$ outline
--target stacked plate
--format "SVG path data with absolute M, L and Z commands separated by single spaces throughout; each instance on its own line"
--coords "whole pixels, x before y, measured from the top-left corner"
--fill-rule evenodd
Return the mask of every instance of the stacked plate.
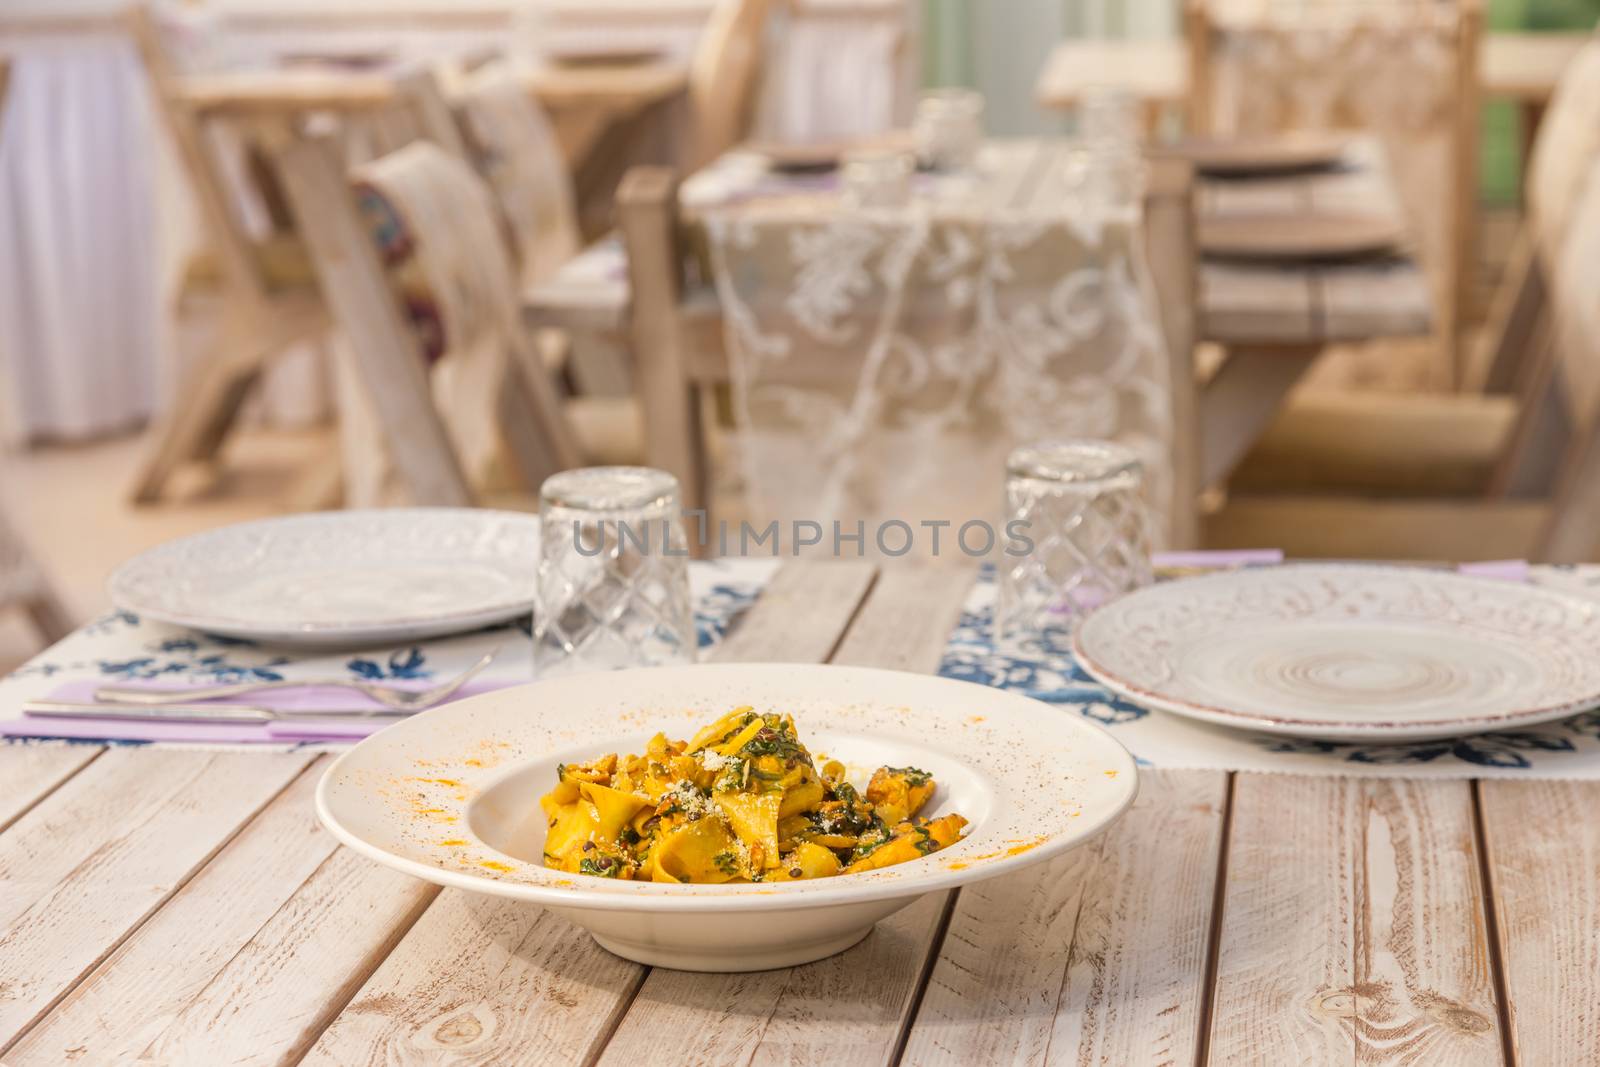
M 1289 736 L 1331 740 L 1406 741 L 1481 733 L 1555 720 L 1600 705 L 1600 603 L 1513 582 L 1414 568 L 1353 565 L 1294 565 L 1224 573 L 1152 586 L 1107 604 L 1085 620 L 1074 638 L 1074 651 L 1084 670 L 1115 692 L 1138 704 L 1205 721 Z

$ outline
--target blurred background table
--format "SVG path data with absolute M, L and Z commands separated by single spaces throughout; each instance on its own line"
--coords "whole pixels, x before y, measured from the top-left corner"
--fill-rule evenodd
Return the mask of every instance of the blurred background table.
M 548 65 L 522 72 L 528 90 L 549 113 L 571 167 L 578 172 L 607 130 L 682 95 L 688 84 L 687 66 L 674 60 L 655 59 L 633 64 Z M 394 76 L 375 72 L 340 72 L 277 69 L 185 75 L 178 82 L 179 96 L 204 120 L 297 118 L 311 112 L 366 113 L 388 106 L 394 100 Z
M 1192 296 L 1181 281 L 1161 295 L 1169 306 L 1186 308 L 1192 299 L 1197 339 L 1222 345 L 1228 357 L 1201 390 L 1202 486 L 1221 480 L 1248 450 L 1277 413 L 1287 395 L 1328 344 L 1426 335 L 1433 323 L 1427 284 L 1416 261 L 1402 250 L 1393 256 L 1342 262 L 1245 262 L 1202 259 L 1197 265 Z M 1324 210 L 1386 221 L 1402 231 L 1406 226 L 1378 144 L 1357 138 L 1337 171 L 1252 179 L 1201 179 L 1195 201 L 1199 222 L 1247 213 L 1266 219 L 1303 217 Z M 537 324 L 580 329 L 621 326 L 633 306 L 624 248 L 609 245 L 573 262 L 529 296 L 528 313 Z M 686 180 L 679 195 L 684 222 L 693 229 L 705 212 L 722 205 L 815 201 L 819 210 L 837 199 L 836 176 L 796 175 L 769 170 L 757 153 L 735 150 Z M 1057 172 L 1069 147 L 1066 142 L 1036 139 L 992 140 L 985 149 L 986 198 L 1011 210 L 1050 211 L 1062 192 Z M 707 287 L 686 296 L 685 310 L 697 337 L 689 360 L 707 375 L 726 378 L 716 295 Z M 1168 263 L 1177 278 L 1189 268 Z M 646 328 L 651 335 L 668 336 L 662 329 Z

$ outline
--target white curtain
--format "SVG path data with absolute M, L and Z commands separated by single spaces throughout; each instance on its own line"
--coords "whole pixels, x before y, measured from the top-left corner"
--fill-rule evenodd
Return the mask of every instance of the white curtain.
M 52 36 L 36 34 L 0 36 L 0 48 L 13 62 L 11 86 L 0 128 L 0 426 L 5 443 L 14 445 L 34 437 L 85 437 L 127 427 L 148 418 L 162 396 L 170 325 L 164 312 L 177 275 L 177 258 L 162 244 L 182 207 L 161 195 L 172 160 L 163 157 L 141 66 L 130 40 L 105 32 Z
M 829 13 L 827 5 L 814 3 L 804 13 L 790 14 L 772 32 L 773 61 L 769 64 L 759 127 L 767 137 L 796 141 L 842 140 L 876 135 L 909 122 L 912 100 L 907 70 L 915 51 L 914 30 L 906 4 L 884 3 L 874 13 L 857 12 Z

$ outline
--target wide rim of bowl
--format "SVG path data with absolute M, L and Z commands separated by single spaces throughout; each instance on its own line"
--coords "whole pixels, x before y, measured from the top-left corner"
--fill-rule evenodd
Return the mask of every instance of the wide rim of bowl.
M 979 837 L 982 826 L 945 850 L 915 861 L 860 874 L 796 882 L 729 885 L 683 885 L 619 882 L 556 871 L 510 857 L 517 871 L 533 880 L 510 880 L 501 873 L 456 869 L 401 855 L 345 826 L 334 811 L 330 792 L 358 758 L 396 732 L 415 727 L 422 718 L 535 691 L 549 682 L 537 682 L 484 694 L 426 712 L 376 733 L 336 759 L 327 769 L 316 787 L 315 806 L 320 821 L 338 840 L 369 859 L 436 884 L 554 907 L 598 911 L 681 913 L 800 910 L 917 896 L 999 876 L 1051 859 L 1098 836 L 1128 809 L 1138 794 L 1139 777 L 1135 759 L 1106 729 L 1079 716 L 1020 694 L 948 678 L 876 668 L 780 663 L 740 663 L 640 669 L 613 673 L 603 677 L 649 681 L 681 673 L 823 672 L 842 681 L 847 674 L 878 679 L 910 679 L 951 692 L 967 692 L 991 713 L 996 703 L 1013 706 L 1019 713 L 1048 716 L 1074 737 L 1077 753 L 1092 753 L 1111 795 L 1104 804 L 1071 820 L 1072 830 L 1033 840 L 1005 838 L 1003 850 L 951 861 L 952 851 Z M 525 759 L 480 778 L 478 793 L 515 773 L 531 760 Z
M 270 517 L 225 525 L 164 542 L 123 561 L 106 580 L 107 597 L 115 607 L 156 621 L 212 633 L 270 639 L 348 642 L 399 633 L 447 633 L 499 622 L 530 612 L 536 599 L 532 591 L 520 596 L 510 596 L 473 608 L 337 622 L 322 621 L 293 624 L 269 622 L 220 613 L 175 609 L 147 599 L 136 587 L 146 571 L 169 570 L 193 552 L 228 551 L 230 541 L 279 531 L 348 526 L 371 522 L 452 521 L 480 531 L 495 523 L 524 526 L 536 537 L 541 526 L 538 515 L 500 509 L 435 507 L 353 509 Z M 536 568 L 537 552 L 531 545 L 526 555 L 530 577 Z

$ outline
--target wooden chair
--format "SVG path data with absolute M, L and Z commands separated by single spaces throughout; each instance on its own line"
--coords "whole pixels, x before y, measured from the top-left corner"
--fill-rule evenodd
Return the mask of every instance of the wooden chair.
M 481 498 L 483 487 L 472 484 L 436 402 L 421 342 L 361 215 L 344 166 L 328 138 L 294 137 L 277 150 L 277 164 L 308 244 L 326 298 L 344 338 L 356 384 L 369 404 L 405 496 L 419 504 L 465 505 Z M 636 449 L 612 427 L 604 440 L 582 442 L 541 363 L 520 349 L 527 337 L 512 323 L 502 323 L 504 341 L 511 348 L 496 415 L 524 490 L 532 492 L 550 473 L 590 461 L 622 462 L 635 457 Z M 445 208 L 467 233 L 488 233 L 496 229 L 485 190 L 480 197 L 452 197 Z M 434 145 L 414 145 L 404 150 L 449 156 Z M 507 295 L 514 291 L 508 256 L 503 271 Z M 461 166 L 461 180 L 476 180 Z
M 631 393 L 631 372 L 616 343 L 616 322 L 601 327 L 566 322 L 546 323 L 537 316 L 538 293 L 562 268 L 583 252 L 572 180 L 549 119 L 523 89 L 511 69 L 491 56 L 478 58 L 459 72 L 424 65 L 397 78 L 397 100 L 417 116 L 424 136 L 472 165 L 493 191 L 507 243 L 518 272 L 519 293 L 534 348 L 547 370 L 567 377 L 579 391 L 587 395 L 623 397 Z M 447 98 L 445 78 L 455 85 Z M 575 342 L 583 358 L 572 359 Z M 601 254 L 615 242 L 602 242 Z M 585 418 L 599 408 L 585 407 Z
M 688 172 L 699 169 L 748 137 L 758 101 L 764 41 L 772 0 L 717 0 L 691 59 L 689 82 L 690 135 L 687 150 L 676 154 Z M 637 318 L 632 285 L 610 276 L 616 268 L 624 267 L 614 242 L 602 240 L 584 251 L 578 274 L 584 276 L 582 306 L 575 307 L 560 278 L 551 278 L 530 286 L 524 297 L 525 318 L 532 329 L 564 331 L 587 337 L 597 352 L 606 354 L 604 372 L 595 376 L 600 391 L 610 390 L 632 377 L 649 407 L 648 372 L 641 376 L 636 351 L 632 376 L 623 367 L 613 341 L 634 336 L 630 322 Z M 631 168 L 618 186 L 616 219 L 619 231 L 628 229 L 622 210 L 628 175 L 646 168 Z M 684 492 L 688 495 L 700 479 L 685 472 Z M 602 276 L 606 282 L 597 290 L 592 280 Z
M 1533 361 L 1533 376 L 1492 459 L 1494 476 L 1473 495 L 1398 498 L 1335 496 L 1230 497 L 1227 507 L 1208 523 L 1208 541 L 1220 545 L 1273 543 L 1297 555 L 1366 555 L 1390 558 L 1487 558 L 1517 555 L 1552 563 L 1588 560 L 1600 541 L 1600 308 L 1594 298 L 1593 278 L 1600 269 L 1600 156 L 1595 157 L 1582 177 L 1582 192 L 1572 200 L 1563 231 L 1536 242 L 1535 252 L 1548 296 L 1547 357 Z M 1346 441 L 1358 441 L 1364 431 L 1359 423 L 1347 422 L 1342 430 Z M 1397 453 L 1413 447 L 1414 435 L 1390 438 Z
M 691 61 L 689 88 L 693 144 L 688 169 L 693 170 L 707 164 L 747 137 L 755 113 L 764 48 L 764 41 L 771 0 L 717 0 Z
M 627 254 L 632 307 L 629 323 L 644 414 L 645 452 L 650 465 L 671 471 L 679 480 L 686 508 L 709 508 L 707 434 L 701 415 L 708 391 L 729 381 L 730 371 L 721 310 L 716 295 L 703 281 L 692 223 L 680 216 L 677 176 L 670 169 L 649 167 L 630 171 L 619 192 L 619 217 Z M 1192 359 L 1195 341 L 1192 173 L 1187 165 L 1171 159 L 1153 162 L 1145 200 L 1145 241 L 1159 299 L 1171 368 L 1175 450 L 1173 461 L 1172 543 L 1191 546 L 1196 538 L 1198 479 L 1198 416 Z
M 1483 23 L 1479 0 L 1422 0 L 1408 4 L 1376 4 L 1347 0 L 1312 5 L 1264 2 L 1248 15 L 1235 14 L 1218 0 L 1187 0 L 1185 9 L 1190 65 L 1190 127 L 1199 134 L 1262 134 L 1294 129 L 1363 129 L 1383 139 L 1406 206 L 1415 221 L 1435 300 L 1439 382 L 1456 389 L 1464 378 L 1465 356 L 1459 343 L 1461 321 L 1474 293 L 1479 97 L 1477 65 Z M 1447 169 L 1452 179 L 1441 191 L 1437 174 Z
M 170 410 L 150 431 L 148 447 L 129 493 L 134 504 L 155 503 L 170 477 L 185 464 L 209 460 L 219 452 L 247 395 L 272 356 L 297 343 L 321 338 L 329 323 L 301 247 L 290 235 L 275 234 L 262 243 L 246 231 L 199 119 L 175 93 L 175 73 L 150 9 L 136 7 L 128 14 L 129 26 L 148 73 L 152 100 L 162 125 L 176 146 L 185 174 L 197 199 L 205 235 L 221 288 L 222 322 L 216 349 L 184 371 Z
M 1585 170 L 1600 153 L 1600 42 L 1597 38 L 1568 68 L 1536 144 L 1529 174 L 1528 215 L 1488 326 L 1488 348 L 1479 387 L 1454 395 L 1393 396 L 1319 391 L 1295 397 L 1233 476 L 1231 486 L 1241 491 L 1358 491 L 1391 496 L 1457 496 L 1488 493 L 1535 496 L 1550 492 L 1554 463 L 1548 449 L 1533 448 L 1526 462 L 1512 463 L 1511 438 L 1532 435 L 1541 410 L 1538 399 L 1553 357 L 1547 296 L 1539 245 L 1556 250 L 1570 218 Z
M 1586 167 L 1600 152 L 1600 38 L 1598 34 L 1566 67 L 1533 142 L 1525 175 L 1525 218 L 1516 237 L 1506 271 L 1489 310 L 1485 332 L 1486 350 L 1475 366 L 1479 376 L 1471 384 L 1483 393 L 1511 394 L 1527 381 L 1528 352 L 1542 350 L 1541 332 L 1547 328 L 1545 289 L 1536 248 L 1541 242 L 1551 247 L 1566 225 Z

